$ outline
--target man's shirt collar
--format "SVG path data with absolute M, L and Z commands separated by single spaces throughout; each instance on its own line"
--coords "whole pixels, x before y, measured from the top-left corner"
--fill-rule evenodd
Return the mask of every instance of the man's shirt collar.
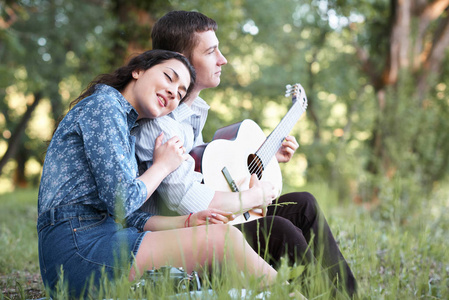
M 172 118 L 179 122 L 181 122 L 189 118 L 193 115 L 199 115 L 201 110 L 202 111 L 206 111 L 210 109 L 210 107 L 202 98 L 198 97 L 193 101 L 191 107 L 184 103 L 181 103 L 173 112 L 169 114 Z

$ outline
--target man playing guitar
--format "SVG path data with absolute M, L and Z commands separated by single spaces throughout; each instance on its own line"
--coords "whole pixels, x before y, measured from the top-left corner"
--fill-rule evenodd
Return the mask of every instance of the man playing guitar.
M 210 208 L 215 208 L 232 213 L 248 209 L 267 208 L 265 217 L 235 225 L 244 232 L 249 244 L 275 267 L 279 266 L 281 257 L 287 255 L 291 264 L 295 263 L 307 266 L 316 262 L 322 254 L 321 266 L 327 271 L 330 280 L 337 288 L 351 297 L 356 294 L 356 281 L 350 268 L 340 251 L 336 242 L 314 196 L 306 192 L 298 192 L 281 195 L 275 202 L 279 205 L 269 206 L 278 195 L 272 183 L 258 179 L 254 173 L 247 189 L 238 192 L 224 191 L 217 191 L 202 183 L 203 177 L 201 173 L 195 171 L 195 161 L 191 157 L 176 170 L 166 177 L 157 190 L 150 205 L 145 207 L 129 219 L 129 224 L 141 224 L 146 221 L 145 211 L 167 214 L 164 208 L 175 214 L 184 214 Z M 157 21 L 152 30 L 153 48 L 170 50 L 182 53 L 190 60 L 197 73 L 197 80 L 191 96 L 170 115 L 154 120 L 142 120 L 136 132 L 136 151 L 141 171 L 147 169 L 152 163 L 155 136 L 159 135 L 162 130 L 165 134 L 165 138 L 180 136 L 188 153 L 196 146 L 204 144 L 201 132 L 205 123 L 209 106 L 199 95 L 201 90 L 219 86 L 222 66 L 228 62 L 219 50 L 219 42 L 215 34 L 217 27 L 215 21 L 197 12 L 172 11 Z M 286 136 L 275 156 L 278 162 L 288 162 L 299 145 L 293 136 Z M 333 286 L 332 291 L 337 292 Z

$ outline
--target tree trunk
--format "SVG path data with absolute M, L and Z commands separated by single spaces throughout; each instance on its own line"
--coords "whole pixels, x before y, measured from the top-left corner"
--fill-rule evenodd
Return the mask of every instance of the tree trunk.
M 361 62 L 362 71 L 369 77 L 376 92 L 378 108 L 378 117 L 372 133 L 370 148 L 372 154 L 367 166 L 367 171 L 374 176 L 384 176 L 390 178 L 394 175 L 396 168 L 396 163 L 385 148 L 385 137 L 384 130 L 387 125 L 382 123 L 383 116 L 394 115 L 395 103 L 387 103 L 387 101 L 394 101 L 386 97 L 386 89 L 390 86 L 396 87 L 402 70 L 415 74 L 416 98 L 422 103 L 429 89 L 428 77 L 439 74 L 446 50 L 449 45 L 449 15 L 441 18 L 445 10 L 449 8 L 449 0 L 436 0 L 431 2 L 416 0 L 390 0 L 391 8 L 390 35 L 385 65 L 380 75 L 376 74 L 369 56 L 361 47 L 357 47 L 357 54 Z M 366 195 L 372 203 L 378 201 L 379 189 L 375 184 L 367 189 L 371 191 Z M 436 30 L 431 29 L 431 22 L 441 17 Z M 417 29 L 415 35 L 412 29 L 413 23 L 412 18 L 416 19 Z
M 26 178 L 25 169 L 26 163 L 29 157 L 27 152 L 22 146 L 17 152 L 16 158 L 17 164 L 14 177 L 14 186 L 17 186 L 23 188 L 27 187 L 28 183 Z
M 40 92 L 34 94 L 34 100 L 32 104 L 28 106 L 25 113 L 12 134 L 9 140 L 8 147 L 4 155 L 0 161 L 0 174 L 2 174 L 2 170 L 10 158 L 14 157 L 16 155 L 18 147 L 20 146 L 22 134 L 23 134 L 25 130 L 33 112 L 39 103 L 42 97 Z
M 120 57 L 126 60 L 130 55 L 151 49 L 151 43 L 150 39 L 152 27 L 156 21 L 152 15 L 151 2 L 145 1 L 139 1 L 133 2 L 122 0 L 115 0 L 111 2 L 112 4 L 112 11 L 116 16 L 120 24 L 124 25 L 119 28 L 114 37 L 114 45 L 112 50 L 115 55 L 113 57 Z M 110 63 L 116 64 L 117 60 Z

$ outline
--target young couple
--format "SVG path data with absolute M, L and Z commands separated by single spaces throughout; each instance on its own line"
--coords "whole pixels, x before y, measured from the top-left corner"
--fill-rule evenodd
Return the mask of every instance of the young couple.
M 131 281 L 146 270 L 168 265 L 185 267 L 188 272 L 199 266 L 204 267 L 231 257 L 241 271 L 262 277 L 261 286 L 274 283 L 277 272 L 254 251 L 237 228 L 226 224 L 232 217 L 233 206 L 222 201 L 238 202 L 238 194 L 213 192 L 198 184 L 200 175 L 190 170 L 191 158 L 186 154 L 194 144 L 202 143 L 201 130 L 204 125 L 208 107 L 198 96 L 200 90 L 218 85 L 221 66 L 227 62 L 219 51 L 214 28 L 200 27 L 188 33 L 193 42 L 175 50 L 162 45 L 153 47 L 164 49 L 148 51 L 134 58 L 125 66 L 108 75 L 100 76 L 73 102 L 73 106 L 59 125 L 47 150 L 39 192 L 37 226 L 39 241 L 39 256 L 41 272 L 44 283 L 53 293 L 60 276 L 61 265 L 72 296 L 80 296 L 87 292 L 85 288 L 91 273 L 97 286 L 103 271 L 113 280 L 118 267 Z M 285 212 L 284 218 L 278 216 L 280 210 L 268 209 L 268 217 L 259 222 L 262 231 L 272 219 L 276 227 L 290 230 L 268 241 L 269 256 L 275 261 L 284 254 L 297 261 L 313 261 L 314 257 L 307 244 L 314 234 L 326 236 L 323 244 L 324 260 L 328 265 L 331 276 L 352 279 L 343 281 L 356 284 L 324 220 L 324 231 L 320 230 L 323 221 L 312 195 L 300 194 L 290 198 L 297 198 L 299 209 Z M 173 189 L 183 190 L 182 195 L 196 199 L 190 202 L 173 194 L 169 200 L 179 200 L 176 210 L 185 216 L 166 217 L 141 209 L 144 204 L 156 212 L 157 206 L 151 203 L 172 192 L 165 184 L 187 170 L 190 177 Z M 275 195 L 269 184 L 254 179 L 250 190 L 243 192 L 243 201 L 251 207 L 261 207 L 271 203 Z M 146 133 L 152 144 L 147 150 L 151 155 L 145 171 L 138 173 L 135 149 L 142 149 L 142 143 L 136 146 L 132 130 L 136 128 L 138 120 L 143 121 L 141 131 L 136 131 L 140 142 Z M 176 120 L 180 135 L 170 136 L 171 129 L 161 130 L 152 138 L 150 120 Z M 243 229 L 254 249 L 257 244 L 257 226 L 246 224 Z M 297 145 L 294 139 L 288 138 L 283 154 L 290 158 Z M 203 15 L 180 12 L 185 18 L 174 23 L 184 22 L 193 17 L 203 19 Z M 125 242 L 126 264 L 116 265 L 123 248 Z M 190 58 L 197 73 L 182 55 L 167 50 L 177 51 Z M 118 221 L 125 217 L 130 227 L 124 228 Z M 157 34 L 156 27 L 153 36 L 154 41 Z M 157 197 L 151 197 L 157 189 Z M 142 163 L 147 161 L 140 156 Z
M 194 146 L 203 144 L 202 131 L 205 124 L 209 107 L 199 94 L 203 89 L 219 86 L 222 67 L 228 62 L 219 49 L 219 42 L 215 33 L 217 26 L 215 21 L 198 12 L 172 11 L 158 20 L 152 30 L 153 49 L 161 49 L 179 52 L 189 59 L 196 71 L 197 77 L 192 91 L 183 103 L 169 115 L 156 119 L 142 119 L 135 131 L 136 139 L 136 151 L 140 173 L 153 166 L 154 141 L 160 132 L 166 133 L 165 140 L 176 135 L 183 141 L 186 152 L 190 152 Z M 291 203 L 286 205 L 268 206 L 266 217 L 235 226 L 241 230 L 252 247 L 273 266 L 277 267 L 281 257 L 288 256 L 290 262 L 309 266 L 319 261 L 333 285 L 351 297 L 356 294 L 356 281 L 350 268 L 340 251 L 325 218 L 320 210 L 316 200 L 310 193 L 298 192 L 282 195 L 275 201 L 279 203 Z M 264 199 L 261 195 L 261 190 L 268 196 L 272 191 L 272 186 L 266 182 L 254 180 L 253 187 L 240 193 L 215 191 L 202 184 L 202 175 L 194 171 L 195 161 L 190 157 L 164 179 L 151 197 L 140 210 L 135 212 L 128 220 L 130 225 L 145 231 L 147 213 L 158 214 L 167 214 L 167 210 L 171 213 L 182 215 L 207 209 L 217 209 L 227 212 L 235 212 L 245 208 L 257 208 L 265 206 L 270 199 Z M 295 137 L 287 136 L 276 156 L 278 162 L 288 162 L 298 147 Z

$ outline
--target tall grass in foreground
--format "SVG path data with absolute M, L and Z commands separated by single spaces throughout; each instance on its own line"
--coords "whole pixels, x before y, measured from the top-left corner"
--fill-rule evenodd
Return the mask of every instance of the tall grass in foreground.
M 303 189 L 311 192 L 316 196 L 343 253 L 351 266 L 359 284 L 359 293 L 362 299 L 449 299 L 449 223 L 449 195 L 448 190 L 439 189 L 430 197 L 421 199 L 413 205 L 403 202 L 395 192 L 383 196 L 381 205 L 377 210 L 370 212 L 349 202 L 337 203 L 335 195 L 323 184 L 311 185 Z M 39 276 L 36 227 L 37 211 L 37 190 L 19 190 L 13 193 L 0 195 L 0 284 L 1 292 L 0 299 L 28 299 L 46 296 L 41 281 L 34 282 Z M 214 271 L 219 273 L 209 277 L 204 283 L 206 289 L 210 288 L 214 290 L 213 294 L 203 293 L 200 299 L 230 299 L 231 295 L 240 295 L 240 291 L 231 289 L 243 287 L 254 292 L 247 299 L 253 299 L 258 289 L 258 279 L 248 277 L 235 271 L 230 260 L 224 269 Z M 329 293 L 321 279 L 320 269 L 316 268 L 302 280 L 304 287 L 294 280 L 290 286 L 280 284 L 296 272 L 300 273 L 301 268 L 289 268 L 284 264 L 280 270 L 279 284 L 270 288 L 270 299 L 285 299 L 294 288 L 306 294 L 311 299 L 330 299 Z M 148 284 L 132 290 L 132 285 L 125 278 L 111 285 L 103 279 L 98 295 L 99 299 L 160 299 L 169 298 L 174 292 L 171 283 L 165 282 L 155 287 Z M 65 296 L 63 287 L 58 298 Z

